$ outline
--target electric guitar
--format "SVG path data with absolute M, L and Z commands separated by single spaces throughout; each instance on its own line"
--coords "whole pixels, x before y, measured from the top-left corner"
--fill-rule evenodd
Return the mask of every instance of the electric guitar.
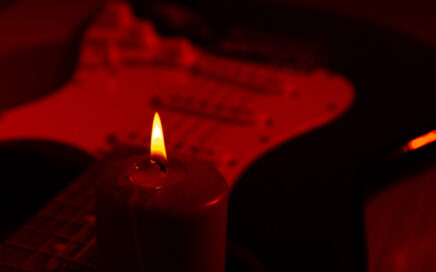
M 137 20 L 127 10 L 127 6 L 116 4 L 110 6 L 88 30 L 84 36 L 78 68 L 70 81 L 57 91 L 32 103 L 17 107 L 4 113 L 0 127 L 2 132 L 0 140 L 25 139 L 40 139 L 64 143 L 81 149 L 97 158 L 101 157 L 118 143 L 136 145 L 145 149 L 149 144 L 150 115 L 157 111 L 161 114 L 168 148 L 176 152 L 188 154 L 214 162 L 228 180 L 229 185 L 233 185 L 241 173 L 259 156 L 277 145 L 332 121 L 349 108 L 353 100 L 354 93 L 352 85 L 343 77 L 320 68 L 309 73 L 270 67 L 217 57 L 194 47 L 187 39 L 163 38 L 156 34 L 150 22 Z
M 250 164 L 268 150 L 284 142 L 331 122 L 348 109 L 353 101 L 354 91 L 352 85 L 343 77 L 323 69 L 306 72 L 282 69 L 214 56 L 192 45 L 188 40 L 180 38 L 165 38 L 158 35 L 149 21 L 135 19 L 126 4 L 109 3 L 93 24 L 87 30 L 84 36 L 77 70 L 70 81 L 57 91 L 41 99 L 5 112 L 0 125 L 0 140 L 35 139 L 58 142 L 76 147 L 98 158 L 102 158 L 120 145 L 137 146 L 146 153 L 150 138 L 151 117 L 156 110 L 161 114 L 168 151 L 197 157 L 211 162 L 219 169 L 231 187 Z M 43 220 L 41 227 L 32 227 L 33 222 L 23 228 L 33 236 L 43 235 L 42 228 L 54 235 L 46 240 L 51 243 L 63 228 L 63 223 L 56 229 L 49 229 L 51 220 L 66 220 L 56 216 L 64 213 L 44 210 L 35 217 Z M 89 263 L 78 261 L 80 252 L 71 253 L 71 244 L 75 243 L 77 233 L 88 232 L 89 221 L 62 245 L 66 247 L 53 255 L 53 260 L 69 251 L 68 259 L 88 268 Z M 5 244 L 11 247 L 20 245 L 14 235 Z M 45 246 L 38 246 L 37 252 L 43 254 L 53 253 Z M 49 208 L 64 209 L 64 197 L 60 197 L 63 204 L 49 204 Z M 22 267 L 32 268 L 35 264 L 31 259 L 22 263 Z M 81 220 L 82 213 L 65 221 L 74 224 L 74 220 Z M 77 242 L 85 242 L 84 247 L 92 247 L 94 239 Z M 83 216 L 94 218 L 91 213 Z M 56 242 L 52 246 L 61 246 Z M 47 265 L 53 265 L 51 260 Z
M 245 224 L 232 224 L 232 218 L 245 213 L 241 218 L 254 215 L 261 203 L 252 212 L 244 208 L 251 200 L 240 204 L 247 191 L 241 191 L 240 187 L 246 184 L 250 166 L 256 168 L 258 161 L 277 147 L 292 140 L 296 145 L 302 136 L 331 124 L 344 117 L 351 108 L 356 95 L 353 85 L 343 76 L 322 68 L 305 71 L 270 66 L 216 56 L 190 43 L 188 39 L 164 37 L 157 34 L 151 22 L 135 18 L 125 3 L 108 3 L 86 31 L 82 41 L 77 69 L 69 82 L 56 91 L 36 101 L 5 111 L 0 122 L 0 141 L 11 141 L 19 139 L 35 139 L 62 143 L 82 150 L 98 159 L 103 159 L 116 150 L 128 146 L 145 153 L 149 145 L 152 116 L 156 110 L 161 114 L 168 151 L 211 161 L 224 176 L 236 195 L 231 202 L 229 233 L 238 234 Z M 90 170 L 65 189 L 0 246 L 0 267 L 21 271 L 94 271 L 93 255 L 95 248 L 95 222 L 92 177 L 98 170 Z M 258 220 L 270 220 L 274 226 L 274 215 L 289 222 L 306 218 L 293 208 L 288 213 L 279 208 L 285 203 L 278 201 L 277 211 L 270 211 L 270 216 Z M 267 186 L 275 186 L 279 173 L 268 173 L 268 169 L 252 184 L 256 189 L 261 181 Z M 277 252 L 284 261 L 280 264 L 267 264 L 268 269 L 276 269 L 281 266 L 292 267 L 286 255 L 298 256 L 300 252 Z M 273 229 L 267 229 L 264 237 L 253 237 L 259 245 L 268 245 L 267 239 Z M 359 201 L 359 196 L 354 199 L 353 190 L 344 189 L 343 200 Z M 329 192 L 328 182 L 322 181 L 313 195 L 317 196 L 323 191 Z M 307 186 L 296 181 L 289 201 L 295 204 L 291 197 Z M 258 258 L 257 245 L 251 245 L 245 236 L 240 239 L 247 248 L 253 248 Z M 309 202 L 302 205 L 311 212 L 318 209 Z M 301 163 L 311 161 L 297 149 L 295 153 L 303 157 Z M 355 221 L 351 220 L 346 227 L 353 233 Z M 339 268 L 347 267 L 347 261 L 339 261 Z M 347 210 L 347 215 L 355 211 L 353 203 Z M 313 234 L 308 244 L 317 239 L 318 234 Z M 264 195 L 253 196 L 261 202 Z M 332 208 L 344 209 L 335 203 Z M 328 251 L 328 244 L 322 249 Z M 272 180 L 262 180 L 265 176 Z M 350 184 L 342 184 L 347 189 Z M 288 163 L 294 163 L 292 157 Z M 331 217 L 339 216 L 339 212 Z M 324 219 L 329 220 L 325 213 Z

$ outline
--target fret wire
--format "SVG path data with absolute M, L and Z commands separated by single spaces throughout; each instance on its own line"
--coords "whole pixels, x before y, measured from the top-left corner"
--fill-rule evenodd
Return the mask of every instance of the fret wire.
M 28 270 L 19 266 L 18 262 L 22 259 L 26 259 L 30 257 L 31 255 L 28 251 L 20 247 L 15 247 L 4 243 L 0 245 L 0 247 L 4 250 L 2 251 L 7 250 L 9 253 L 8 257 L 9 256 L 14 255 L 15 259 L 19 254 L 15 251 L 20 249 L 20 253 L 27 252 L 22 256 L 21 256 L 20 260 L 16 260 L 12 261 L 9 259 L 5 260 L 0 259 L 0 266 L 9 267 L 9 268 L 13 268 L 20 271 L 28 271 Z
M 220 130 L 221 125 L 219 122 L 215 122 L 215 124 L 210 131 L 207 131 L 206 135 L 213 135 L 219 133 L 213 133 Z M 81 242 L 78 240 L 74 240 L 67 236 L 56 234 L 55 235 L 61 238 L 67 239 L 69 241 L 66 245 L 71 245 L 72 242 Z M 96 241 L 91 239 L 91 243 L 85 244 L 85 248 L 80 251 L 77 255 L 78 256 L 84 252 Z M 51 257 L 53 258 L 48 262 L 50 262 L 57 258 L 62 259 L 66 261 L 71 261 L 70 259 L 59 256 L 59 253 Z M 79 222 L 66 220 L 59 216 L 57 217 L 53 216 L 53 218 L 58 219 L 62 219 L 63 221 L 67 221 L 71 223 L 76 223 L 80 224 Z M 81 233 L 82 233 L 86 225 L 83 225 L 81 229 L 73 236 L 76 237 Z M 192 126 L 195 126 L 203 120 L 194 119 Z M 70 193 L 79 194 L 84 194 L 76 189 L 72 189 Z M 73 208 L 77 208 L 77 206 L 71 205 L 66 204 L 68 203 L 63 202 L 59 202 L 63 205 L 68 206 Z M 40 248 L 37 253 L 50 254 L 45 252 Z M 189 138 L 193 133 L 187 133 L 185 139 Z M 40 230 L 36 230 L 47 234 L 54 235 L 50 232 L 44 232 Z M 83 214 L 84 210 L 78 210 L 79 214 Z M 32 258 L 26 260 L 25 264 L 28 264 Z M 79 262 L 73 260 L 76 264 L 83 265 Z M 208 139 L 209 137 L 202 136 L 203 139 Z M 42 214 L 42 216 L 51 216 L 46 214 Z M 80 215 L 78 215 L 72 218 L 78 218 Z M 36 228 L 27 227 L 34 230 Z M 90 269 L 89 265 L 86 269 Z M 191 132 L 194 130 L 190 130 Z
M 87 243 L 86 244 L 75 256 L 75 258 L 80 258 L 80 256 L 81 256 L 92 246 L 96 243 L 96 239 L 95 237 L 93 238 Z
M 69 241 L 65 244 L 65 248 L 67 248 L 72 245 L 73 242 L 77 241 L 77 239 L 74 239 L 77 237 L 83 232 L 85 228 L 89 228 L 92 224 L 93 223 L 87 223 L 89 224 L 85 224 L 81 230 L 76 233 L 73 237 L 73 239 L 69 239 Z M 52 255 L 50 260 L 47 262 L 49 263 L 57 258 L 59 258 L 62 251 L 60 251 L 57 253 Z M 91 244 L 95 242 L 95 238 L 94 237 L 91 241 L 86 243 L 84 247 L 85 248 L 89 247 L 90 245 Z M 83 249 L 78 252 L 80 253 L 76 253 L 73 259 L 79 256 L 78 254 L 83 252 Z M 77 263 L 81 264 L 81 263 L 74 260 Z
M 72 205 L 66 202 L 63 202 L 58 200 L 54 200 L 53 203 L 56 205 L 61 205 L 67 208 L 75 209 L 85 213 L 92 213 L 94 212 L 94 208 L 91 206 L 88 207 L 93 209 L 87 209 L 76 205 Z M 69 218 L 69 220 L 72 220 L 72 218 Z
M 205 83 L 201 84 L 207 85 L 205 86 L 208 87 L 208 84 L 213 85 L 210 87 L 219 87 L 221 90 L 226 84 L 223 85 L 220 81 L 218 84 L 215 84 L 210 82 L 214 82 L 210 80 L 206 80 Z M 186 90 L 185 93 L 183 95 L 193 96 L 199 94 L 197 88 L 189 88 L 187 89 L 190 90 L 186 95 Z M 220 93 L 218 92 L 214 92 L 213 88 L 208 88 L 211 95 L 207 96 L 209 100 L 213 100 L 215 94 Z M 146 120 L 142 120 L 139 125 L 137 125 L 135 130 L 139 130 L 137 129 L 140 128 L 145 121 Z M 223 100 L 227 100 L 222 98 L 220 103 L 223 103 Z M 225 95 L 226 96 L 228 96 L 229 95 L 228 91 Z M 194 81 L 190 83 L 192 84 L 191 85 L 196 82 Z
M 183 142 L 187 143 L 190 139 L 194 133 L 197 128 L 198 128 L 198 124 L 196 124 L 196 120 L 194 117 L 193 121 L 194 120 L 193 124 L 184 131 L 186 132 L 181 133 L 181 136 L 171 135 L 174 136 L 178 139 L 183 139 Z M 189 97 L 195 97 L 195 93 L 196 95 L 199 91 L 199 88 L 189 88 L 190 85 L 193 86 L 191 85 L 193 84 L 188 84 L 187 94 L 185 89 L 185 91 L 182 95 Z M 195 81 L 191 82 L 194 83 Z
M 73 242 L 77 240 L 76 238 L 80 236 L 84 231 L 86 229 L 92 226 L 94 222 L 90 222 L 86 224 L 83 224 L 81 229 L 77 232 L 74 235 L 66 244 L 66 248 L 68 248 Z M 53 255 L 51 259 L 48 263 L 57 258 L 61 253 L 61 251 L 57 252 L 59 253 Z M 88 247 L 90 243 L 94 243 L 92 241 L 94 240 L 95 243 L 95 239 L 93 239 L 90 242 L 86 243 L 85 247 Z M 74 256 L 75 257 L 76 257 L 78 253 Z M 82 252 L 82 251 L 83 250 L 79 251 Z M 90 204 L 89 202 L 88 205 Z M 93 202 L 92 204 L 94 204 Z M 81 215 L 80 213 L 79 215 Z
M 60 235 L 62 237 L 60 238 L 65 238 L 71 242 L 68 243 L 66 244 L 71 244 L 72 241 L 70 237 L 68 237 Z M 83 226 L 82 229 L 73 236 L 78 236 L 79 234 L 83 232 Z M 74 191 L 73 189 L 74 193 L 75 194 L 79 193 L 78 192 L 75 188 Z M 52 259 L 58 257 L 60 256 L 54 256 L 53 257 Z M 48 234 L 52 234 L 53 233 L 47 232 Z M 25 262 L 27 263 L 30 261 L 28 260 Z M 72 205 L 71 205 L 73 207 L 77 207 Z M 82 210 L 81 210 L 82 212 L 84 211 Z M 74 223 L 76 223 L 75 220 Z M 61 253 L 57 254 L 59 255 Z M 52 261 L 51 259 L 50 261 L 48 262 Z M 90 246 L 89 244 L 88 247 Z
M 225 85 L 218 86 L 216 85 L 211 86 L 217 88 L 222 91 L 222 95 L 221 97 L 216 104 L 225 104 L 230 102 L 233 97 L 235 97 L 235 92 L 233 88 L 226 88 Z M 200 137 L 200 139 L 204 138 L 204 137 L 208 138 L 209 136 L 208 132 L 209 133 L 213 134 L 213 131 L 220 129 L 218 128 L 214 128 L 210 130 L 206 130 L 206 136 Z M 204 121 L 198 118 L 198 122 L 193 124 L 193 128 L 201 127 L 200 124 Z M 244 100 L 247 100 L 252 96 L 248 94 L 244 94 L 246 95 L 241 99 L 243 104 Z M 217 126 L 221 126 L 220 122 L 215 122 L 216 127 Z M 210 92 L 213 92 L 213 88 L 210 88 Z M 209 100 L 214 100 L 212 99 L 217 97 L 214 97 Z M 217 91 L 213 94 L 218 93 Z M 186 135 L 184 137 L 186 140 Z
M 80 257 L 95 244 L 96 240 L 93 237 L 89 242 L 83 243 L 81 240 L 74 239 L 94 225 L 91 223 L 84 223 L 74 220 L 90 213 L 86 209 L 82 209 L 77 206 L 72 205 L 68 205 L 68 203 L 59 201 L 62 206 L 69 207 L 77 210 L 77 214 L 70 218 L 52 215 L 41 212 L 36 215 L 58 219 L 68 223 L 78 224 L 81 228 L 71 237 L 48 231 L 44 231 L 30 226 L 23 226 L 22 228 L 43 233 L 51 236 L 42 246 L 38 248 L 36 254 L 44 253 L 42 248 L 49 243 L 48 241 L 54 241 L 54 236 L 68 240 L 67 245 L 71 245 L 73 242 L 85 245 L 75 256 Z M 183 135 L 183 139 L 187 141 L 202 131 L 199 142 L 202 147 L 212 144 L 216 146 L 223 141 L 223 137 L 219 137 L 224 133 L 230 128 L 234 126 L 227 127 L 218 121 L 212 121 L 212 127 L 203 126 L 203 124 L 209 122 L 202 119 L 194 117 L 193 122 L 186 132 Z M 225 82 L 229 79 L 218 78 L 218 80 L 212 80 L 208 79 L 207 70 L 201 77 L 205 82 L 206 88 L 209 95 L 205 96 L 211 101 L 224 93 L 219 103 L 224 103 L 228 102 L 231 96 L 237 92 L 236 87 L 229 91 L 226 87 L 223 92 L 223 86 L 234 84 Z M 207 65 L 214 62 L 220 62 L 219 65 L 224 66 L 235 66 L 240 69 L 245 70 L 246 68 L 237 62 L 233 63 L 224 61 L 218 57 L 211 55 L 207 56 L 203 64 Z M 170 120 L 181 120 L 168 126 L 168 132 L 180 127 L 186 119 L 185 115 L 179 116 L 175 114 L 169 114 Z M 93 269 L 91 266 L 78 262 L 72 258 L 66 258 L 59 256 L 59 251 L 55 256 L 46 252 L 51 258 L 48 262 L 56 259 L 60 259 L 80 265 L 85 267 L 86 270 Z M 139 119 L 139 124 L 134 125 L 134 131 L 141 131 L 148 120 L 146 116 L 144 119 Z M 198 94 L 199 89 L 188 88 L 189 92 L 183 93 L 192 96 Z M 244 106 L 244 100 L 252 99 L 253 94 L 246 94 L 244 99 L 242 99 L 240 107 Z M 96 204 L 87 198 L 85 206 L 87 207 Z M 31 270 L 23 269 L 18 267 L 11 267 L 14 269 L 25 272 L 34 272 Z M 71 189 L 70 193 L 74 192 L 74 194 L 83 195 L 83 191 L 75 190 Z M 231 82 L 238 82 L 238 76 L 229 78 Z M 56 201 L 53 201 L 48 204 L 56 205 Z M 58 229 L 66 229 L 68 224 Z M 7 240 L 5 243 L 10 245 L 12 242 Z M 128 129 L 124 130 L 121 128 L 118 131 L 129 131 Z M 31 261 L 27 260 L 24 264 L 28 264 Z M 210 84 L 212 88 L 207 88 Z M 249 86 L 247 89 L 254 88 Z M 12 265 L 5 264 L 9 267 Z M 121 124 L 122 128 L 125 125 Z
M 47 256 L 52 258 L 53 256 L 54 255 L 50 252 L 45 250 L 39 250 L 29 247 L 26 245 L 20 243 L 16 243 L 8 241 L 6 241 L 5 244 L 11 247 L 23 249 L 30 252 L 33 252 L 33 254 L 38 254 Z M 82 266 L 87 266 L 87 264 L 85 264 L 78 262 L 73 258 L 70 258 L 62 256 L 56 256 L 56 258 L 64 261 L 78 264 Z M 47 264 L 49 262 L 48 260 Z
M 74 220 L 74 218 L 66 217 L 63 216 L 59 214 L 58 215 L 54 215 L 46 213 L 42 211 L 38 213 L 40 214 L 39 215 L 46 217 L 55 219 L 59 219 L 66 222 L 73 224 L 82 225 L 85 223 L 78 220 Z
M 69 236 L 61 234 L 62 233 L 46 231 L 41 229 L 26 225 L 24 225 L 20 228 L 30 230 L 36 232 L 40 232 L 38 233 L 49 235 L 55 237 L 61 238 L 66 240 L 70 240 L 71 239 Z M 44 244 L 40 247 L 42 247 L 46 244 Z
M 202 147 L 206 146 L 207 140 L 213 140 L 215 135 L 218 137 L 218 141 L 212 141 L 216 145 L 222 138 L 218 136 L 222 133 L 217 133 L 222 130 L 222 126 L 219 122 L 215 122 L 213 126 L 208 128 L 205 132 L 200 138 L 200 142 Z M 186 141 L 192 137 L 195 133 L 204 129 L 204 127 L 199 124 L 203 124 L 203 120 L 194 117 L 193 122 L 186 132 L 182 133 L 183 137 Z M 60 216 L 54 216 L 47 214 L 39 214 L 43 216 L 50 217 L 56 219 L 60 219 L 66 222 L 78 224 L 82 227 L 72 238 L 76 237 L 82 233 L 89 224 L 81 224 L 79 221 L 69 220 Z M 82 242 L 78 240 L 74 240 L 70 237 L 58 233 L 46 232 L 27 226 L 28 229 L 30 229 L 54 236 L 60 237 L 68 240 L 67 246 L 72 244 L 72 242 Z M 43 251 L 41 246 L 38 250 L 39 255 L 42 253 L 50 255 L 52 258 L 49 262 L 57 258 L 66 260 L 67 261 L 71 261 L 70 259 L 59 256 L 62 252 L 56 253 L 58 254 L 52 256 L 48 253 Z M 223 103 L 228 102 L 233 93 L 227 89 L 226 90 L 219 103 Z M 83 253 L 95 243 L 95 237 L 81 249 L 81 251 L 75 255 L 80 257 Z M 248 100 L 252 97 L 250 95 L 246 95 L 244 99 L 241 99 L 242 105 L 245 103 L 244 100 Z M 84 210 L 78 210 L 78 214 L 73 218 L 77 218 L 83 214 Z M 77 206 L 71 205 L 65 205 L 66 203 L 59 202 L 63 204 L 62 205 L 73 208 L 77 208 Z M 145 123 L 145 119 L 143 119 L 138 126 L 141 127 Z M 177 119 L 175 114 L 168 115 L 175 120 Z M 82 194 L 83 192 L 74 191 L 75 194 Z M 26 260 L 25 264 L 28 264 L 32 258 Z M 79 262 L 73 260 L 76 264 L 83 265 Z M 178 124 L 183 122 L 175 122 L 174 125 Z M 91 268 L 88 265 L 86 268 L 87 269 Z M 184 120 L 183 115 L 180 119 Z M 221 92 L 215 92 L 216 95 Z M 209 92 L 213 92 L 213 90 L 209 90 Z M 65 229 L 65 225 L 64 227 L 60 229 Z M 172 126 L 171 129 L 175 129 Z M 48 243 L 46 242 L 43 246 Z
M 25 269 L 23 270 L 28 271 L 35 272 L 32 270 L 26 270 L 25 265 L 29 264 L 30 260 L 34 260 L 38 255 L 43 255 L 51 258 L 47 261 L 46 265 L 50 263 L 50 262 L 54 260 L 53 257 L 54 256 L 52 253 L 38 249 L 29 248 L 28 246 L 16 243 L 9 242 L 5 242 L 5 246 L 6 245 L 13 248 L 22 249 L 29 252 L 32 255 L 29 255 L 28 259 L 24 260 L 26 261 L 18 267 L 21 269 Z M 60 256 L 56 256 L 55 259 L 58 259 L 67 262 L 76 264 L 84 267 L 88 266 L 88 264 L 84 264 L 77 261 L 73 258 L 71 258 Z M 11 264 L 7 264 L 5 265 L 9 265 Z M 15 269 L 15 265 L 13 265 L 14 267 Z
M 40 248 L 41 249 L 42 247 L 46 247 L 49 243 L 53 242 L 53 238 L 50 238 L 44 243 L 43 244 Z M 26 260 L 26 262 L 24 262 L 24 265 L 26 265 L 36 257 L 34 257 Z M 83 215 L 82 212 L 80 212 L 73 218 L 77 218 Z M 69 241 L 67 244 L 70 245 L 72 241 L 69 237 L 65 239 Z M 65 230 L 68 225 L 66 225 L 61 228 L 61 229 Z M 86 206 L 88 206 L 91 204 L 89 203 L 88 202 Z M 77 233 L 79 233 L 84 230 L 82 230 Z M 51 203 L 47 204 L 50 205 L 50 204 Z M 49 263 L 51 261 L 50 259 Z M 38 214 L 37 215 L 38 217 Z
M 218 103 L 225 104 L 236 91 L 236 89 L 234 88 L 227 88 L 223 87 L 227 84 L 222 84 L 220 81 L 218 84 L 210 83 L 214 81 L 208 80 L 206 80 L 205 83 L 200 84 L 200 86 L 202 85 L 206 85 L 207 88 L 210 84 L 210 88 L 205 89 L 211 95 L 207 96 L 209 100 L 213 100 L 217 94 L 221 93 L 221 91 L 217 92 L 213 90 L 216 88 L 219 90 L 221 90 L 225 89 L 224 95 Z M 146 122 L 147 122 L 146 118 L 145 118 L 141 120 L 139 125 L 136 125 L 136 129 L 133 130 L 135 131 L 140 131 Z M 198 89 L 196 88 L 188 88 L 188 90 L 190 90 L 187 95 L 189 96 L 193 96 L 194 94 L 198 94 Z M 245 100 L 243 98 L 241 103 L 236 107 L 240 107 L 244 105 L 243 101 Z M 251 94 L 245 94 L 246 98 L 250 98 Z M 168 115 L 173 117 L 173 114 Z M 191 84 L 196 82 L 194 80 Z M 185 93 L 182 95 L 186 95 L 186 91 Z

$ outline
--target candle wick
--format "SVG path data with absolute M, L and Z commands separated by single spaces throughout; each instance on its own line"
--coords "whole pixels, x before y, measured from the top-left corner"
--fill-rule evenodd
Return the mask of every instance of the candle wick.
M 150 163 L 157 164 L 159 167 L 160 171 L 164 173 L 165 175 L 167 172 L 166 165 L 162 162 L 158 160 L 153 159 L 149 160 L 152 162 Z

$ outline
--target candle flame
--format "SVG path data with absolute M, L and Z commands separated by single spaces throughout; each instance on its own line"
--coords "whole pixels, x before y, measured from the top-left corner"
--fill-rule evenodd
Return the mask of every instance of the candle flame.
M 167 164 L 167 158 L 164 140 L 162 127 L 160 118 L 158 113 L 156 111 L 155 113 L 152 128 L 151 143 L 150 148 L 151 160 L 155 162 L 157 162 L 163 165 Z

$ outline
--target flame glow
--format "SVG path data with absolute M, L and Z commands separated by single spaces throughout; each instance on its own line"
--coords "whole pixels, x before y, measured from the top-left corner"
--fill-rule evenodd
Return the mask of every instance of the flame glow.
M 414 150 L 429 144 L 436 141 L 436 130 L 433 130 L 428 133 L 418 137 L 412 140 L 408 143 L 408 146 L 409 150 Z
M 162 127 L 160 118 L 158 113 L 156 112 L 154 116 L 152 128 L 151 140 L 150 149 L 151 159 L 154 161 L 161 162 L 159 163 L 166 164 L 167 162 L 167 157 L 164 140 Z

